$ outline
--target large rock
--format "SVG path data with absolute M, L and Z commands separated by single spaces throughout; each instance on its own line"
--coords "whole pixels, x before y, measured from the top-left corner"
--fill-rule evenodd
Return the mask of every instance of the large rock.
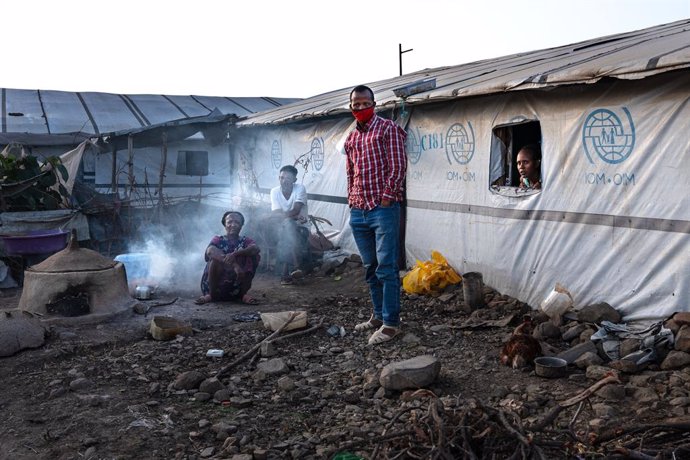
M 40 321 L 33 314 L 20 310 L 16 309 L 14 310 L 6 310 L 0 314 L 0 357 L 10 356 L 24 349 L 40 347 L 45 343 L 45 330 Z
M 395 390 L 416 389 L 424 387 L 435 381 L 440 371 L 441 365 L 440 361 L 436 358 L 430 355 L 423 355 L 396 363 L 392 363 L 384 367 L 379 378 L 379 382 L 386 390 Z
M 289 371 L 289 368 L 283 360 L 279 358 L 274 358 L 267 361 L 257 364 L 257 369 L 263 372 L 267 375 L 278 375 L 290 372 Z
M 610 305 L 605 302 L 598 303 L 586 306 L 577 312 L 577 317 L 578 321 L 599 324 L 605 320 L 615 324 L 620 322 L 622 318 L 619 312 L 617 311 Z
M 664 360 L 661 365 L 661 370 L 669 370 L 681 368 L 687 366 L 690 362 L 690 354 L 682 351 L 672 350 L 668 354 Z
M 205 375 L 198 371 L 192 370 L 194 371 L 188 371 L 178 375 L 174 383 L 174 388 L 178 390 L 186 390 L 195 389 L 199 387 L 200 383 L 206 379 Z
M 597 353 L 597 349 L 595 345 L 591 341 L 587 341 L 577 345 L 558 354 L 557 357 L 566 360 L 568 364 L 572 364 L 576 359 L 588 352 Z
M 572 362 L 579 368 L 582 369 L 586 369 L 590 366 L 595 365 L 599 365 L 603 364 L 602 358 L 595 352 L 590 351 L 583 354 L 576 359 Z
M 670 329 L 675 335 L 683 325 L 690 325 L 690 312 L 675 312 L 671 317 L 671 318 L 665 321 L 664 326 Z
M 676 334 L 674 346 L 675 350 L 686 352 L 690 352 L 690 325 L 683 324 L 680 328 Z
M 537 325 L 533 333 L 534 337 L 539 340 L 552 339 L 561 339 L 561 332 L 559 328 L 550 321 L 546 321 Z
M 221 390 L 225 388 L 222 382 L 220 382 L 216 377 L 212 377 L 202 381 L 199 386 L 199 391 L 202 392 L 208 393 L 212 395 Z

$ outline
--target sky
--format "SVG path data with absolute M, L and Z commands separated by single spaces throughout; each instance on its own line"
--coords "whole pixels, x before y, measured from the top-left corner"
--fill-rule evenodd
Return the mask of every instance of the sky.
M 399 45 L 410 52 L 402 53 L 403 73 L 444 66 L 456 65 L 500 56 L 558 46 L 690 18 L 690 0 L 363 0 L 48 0 L 2 0 L 4 65 L 0 75 L 0 88 L 10 88 L 134 94 L 197 95 L 237 97 L 307 97 L 399 76 Z

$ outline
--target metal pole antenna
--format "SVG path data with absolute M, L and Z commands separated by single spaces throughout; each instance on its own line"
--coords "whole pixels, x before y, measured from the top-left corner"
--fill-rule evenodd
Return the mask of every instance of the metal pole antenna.
M 403 44 L 399 43 L 399 75 L 401 76 L 403 75 L 402 64 L 402 54 L 412 51 L 414 50 L 412 49 L 402 50 L 402 45 Z

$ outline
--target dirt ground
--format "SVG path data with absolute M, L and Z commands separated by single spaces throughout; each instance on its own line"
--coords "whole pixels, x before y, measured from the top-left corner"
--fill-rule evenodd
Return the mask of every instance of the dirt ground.
M 613 443 L 591 444 L 592 436 L 631 422 L 652 424 L 669 417 L 670 405 L 661 401 L 640 404 L 625 394 L 618 401 L 596 396 L 587 404 L 566 408 L 547 428 L 526 438 L 501 428 L 534 424 L 559 402 L 581 393 L 594 382 L 583 371 L 570 367 L 566 378 L 542 379 L 529 370 L 514 370 L 498 363 L 499 350 L 516 323 L 503 327 L 462 327 L 470 316 L 463 312 L 462 289 L 450 288 L 442 297 L 403 295 L 403 336 L 378 347 L 366 347 L 366 336 L 352 332 L 354 324 L 368 318 L 371 309 L 361 267 L 350 267 L 338 276 L 307 276 L 299 285 L 281 286 L 274 275 L 258 274 L 252 292 L 261 304 L 255 307 L 222 302 L 195 306 L 196 292 L 157 292 L 150 305 L 177 300 L 168 306 L 153 306 L 146 316 L 132 312 L 102 324 L 50 327 L 45 346 L 0 359 L 0 459 L 169 459 L 232 458 L 239 459 L 296 458 L 433 458 L 441 446 L 455 458 L 469 457 L 467 446 L 453 445 L 459 438 L 476 444 L 477 458 L 538 458 L 537 450 L 546 458 L 618 458 Z M 209 378 L 271 334 L 259 322 L 234 321 L 233 316 L 243 313 L 306 309 L 310 325 L 322 324 L 311 332 L 276 343 L 273 359 L 279 359 L 286 368 L 277 374 L 256 371 L 268 359 L 255 355 L 234 366 L 219 382 L 228 396 L 221 401 L 194 388 L 182 388 L 175 383 L 180 375 L 194 370 Z M 386 364 L 428 354 L 441 361 L 440 375 L 424 394 L 383 390 L 376 376 Z M 154 341 L 147 332 L 153 315 L 168 315 L 192 323 L 194 334 L 169 341 Z M 486 288 L 488 305 L 511 305 L 485 309 L 484 319 L 501 319 L 530 307 Z M 15 308 L 22 292 L 10 289 L 0 299 L 1 309 Z M 435 438 L 441 422 L 457 426 L 450 436 Z M 333 337 L 326 332 L 330 325 L 343 326 L 346 335 Z M 495 414 L 510 414 L 511 423 L 489 423 Z M 223 358 L 207 358 L 206 353 L 211 347 L 225 350 Z M 471 436 L 460 436 L 474 419 Z M 630 449 L 642 446 L 633 438 Z

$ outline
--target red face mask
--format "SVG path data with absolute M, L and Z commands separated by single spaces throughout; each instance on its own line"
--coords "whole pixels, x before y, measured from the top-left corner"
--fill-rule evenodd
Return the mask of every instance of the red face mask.
M 368 122 L 374 115 L 374 106 L 372 106 L 367 108 L 358 110 L 351 110 L 354 117 L 359 123 L 364 124 Z

